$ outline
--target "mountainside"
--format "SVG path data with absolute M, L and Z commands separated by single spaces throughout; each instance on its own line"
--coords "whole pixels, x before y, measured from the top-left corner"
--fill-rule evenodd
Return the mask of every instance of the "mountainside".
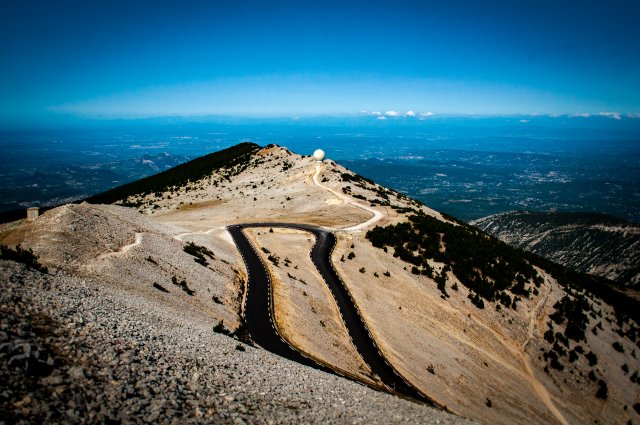
M 53 405 L 67 421 L 74 414 L 85 422 L 129 417 L 149 421 L 161 417 L 191 422 L 371 422 L 465 422 L 465 418 L 490 424 L 535 423 L 640 422 L 637 307 L 630 300 L 600 288 L 592 277 L 575 273 L 515 249 L 469 225 L 443 215 L 403 195 L 361 177 L 330 160 L 319 163 L 281 147 L 245 144 L 202 159 L 202 167 L 182 167 L 93 198 L 113 205 L 73 204 L 50 210 L 33 223 L 15 222 L 0 226 L 0 244 L 34 250 L 35 261 L 27 251 L 3 249 L 2 269 L 3 327 L 2 340 L 3 377 L 12 389 L 0 395 L 0 404 L 16 418 L 40 419 Z M 252 345 L 246 321 L 256 290 L 250 262 L 226 228 L 237 223 L 248 227 L 242 230 L 268 277 L 268 328 L 287 346 L 318 368 L 308 368 Z M 396 394 L 353 337 L 354 323 L 345 315 L 344 302 L 352 303 L 379 355 L 403 383 L 445 411 L 385 394 Z M 340 300 L 310 253 L 318 242 L 304 227 L 288 228 L 285 224 L 316 225 L 336 238 L 329 252 L 330 267 L 349 295 Z M 34 307 L 12 309 L 12 303 Z M 75 395 L 85 387 L 84 400 Z M 61 401 L 72 407 L 60 411 Z
M 581 272 L 588 273 L 606 278 L 628 287 L 637 289 L 640 284 L 640 226 L 605 214 L 514 211 L 486 217 L 475 221 L 471 224 L 515 247 L 529 251 Z

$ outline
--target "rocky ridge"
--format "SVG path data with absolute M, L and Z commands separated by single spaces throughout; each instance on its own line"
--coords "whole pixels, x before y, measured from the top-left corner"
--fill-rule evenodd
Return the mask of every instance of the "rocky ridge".
M 630 288 L 640 288 L 640 226 L 602 214 L 513 211 L 486 217 L 472 222 L 473 225 L 495 236 L 511 245 L 537 254 L 578 271 L 603 277 Z

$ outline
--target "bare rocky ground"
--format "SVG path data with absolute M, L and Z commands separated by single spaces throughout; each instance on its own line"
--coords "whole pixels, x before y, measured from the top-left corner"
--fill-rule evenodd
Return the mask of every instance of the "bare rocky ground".
M 211 332 L 212 321 L 188 321 L 159 310 L 150 309 L 92 279 L 82 279 L 59 272 L 54 275 L 43 274 L 11 261 L 0 261 L 0 379 L 3 384 L 0 393 L 0 423 L 327 423 L 468 423 L 462 419 L 438 410 L 375 391 L 348 380 L 299 365 L 229 337 Z
M 130 421 L 188 422 L 331 423 L 464 422 L 458 417 L 377 392 L 359 384 L 295 364 L 211 330 L 220 320 L 230 332 L 238 328 L 245 275 L 244 265 L 223 226 L 236 222 L 275 221 L 317 224 L 341 231 L 333 259 L 378 344 L 395 368 L 439 404 L 462 416 L 488 423 L 640 423 L 639 406 L 637 343 L 625 337 L 610 308 L 592 299 L 598 316 L 589 317 L 584 355 L 591 351 L 598 356 L 594 366 L 582 354 L 561 371 L 551 368 L 541 354 L 552 346 L 544 337 L 555 302 L 567 294 L 547 273 L 540 293 L 519 303 L 517 309 L 476 308 L 467 300 L 467 288 L 451 289 L 457 278 L 449 272 L 447 286 L 451 298 L 443 299 L 432 278 L 412 274 L 407 264 L 370 244 L 357 226 L 371 218 L 371 207 L 381 214 L 380 226 L 407 220 L 403 207 L 416 209 L 443 221 L 442 215 L 401 195 L 357 178 L 339 165 L 326 160 L 318 176 L 314 161 L 275 146 L 260 151 L 252 166 L 242 171 L 222 170 L 202 180 L 167 192 L 135 197 L 126 201 L 143 204 L 137 209 L 112 206 L 75 205 L 49 211 L 34 223 L 0 226 L 0 244 L 30 247 L 56 275 L 42 275 L 2 261 L 2 337 L 0 353 L 8 384 L 2 393 L 2 414 L 12 422 L 20 413 L 31 423 L 53 414 L 51 421 L 84 422 Z M 289 323 L 290 337 L 321 358 L 340 358 L 311 338 L 312 328 Z M 205 267 L 183 250 L 187 240 L 212 250 Z M 305 323 L 317 323 L 311 311 L 306 319 L 300 305 L 293 305 L 286 320 L 308 319 Z M 596 398 L 597 382 L 587 376 L 592 372 L 608 383 L 607 399 Z M 393 206 L 369 206 L 371 201 L 388 199 Z M 288 291 L 300 288 L 283 277 Z M 335 316 L 335 310 L 326 305 L 322 314 Z M 285 247 L 269 241 L 270 246 L 285 253 Z M 432 263 L 437 272 L 443 265 Z

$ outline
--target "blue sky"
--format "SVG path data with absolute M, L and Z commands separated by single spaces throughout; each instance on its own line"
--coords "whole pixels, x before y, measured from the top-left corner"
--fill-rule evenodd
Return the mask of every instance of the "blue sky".
M 244 1 L 2 1 L 0 11 L 0 121 L 45 120 L 60 116 L 87 118 L 128 118 L 179 115 L 293 116 L 298 115 L 347 114 L 390 110 L 442 114 L 535 114 L 619 112 L 625 114 L 640 114 L 640 2 L 636 1 L 389 1 L 343 2 L 321 1 L 261 2 Z

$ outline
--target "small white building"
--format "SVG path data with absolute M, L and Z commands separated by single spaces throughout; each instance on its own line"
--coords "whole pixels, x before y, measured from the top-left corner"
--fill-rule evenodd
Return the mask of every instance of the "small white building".
M 27 222 L 31 222 L 37 219 L 39 215 L 39 208 L 37 207 L 29 207 L 31 208 L 27 208 Z

